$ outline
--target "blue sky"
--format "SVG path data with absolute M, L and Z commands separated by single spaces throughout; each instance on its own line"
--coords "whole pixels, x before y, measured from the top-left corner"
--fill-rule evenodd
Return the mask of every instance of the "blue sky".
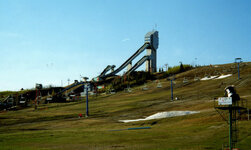
M 72 81 L 80 78 L 80 75 L 91 78 L 97 76 L 109 64 L 113 64 L 118 67 L 140 47 L 144 44 L 144 37 L 147 32 L 155 29 L 159 31 L 159 48 L 157 51 L 157 63 L 158 67 L 162 67 L 167 63 L 171 66 L 178 65 L 180 60 L 186 64 L 198 64 L 202 65 L 232 63 L 236 57 L 240 57 L 245 61 L 251 61 L 251 1 L 245 0 L 238 1 L 234 0 L 117 0 L 5 0 L 0 0 L 0 50 L 1 54 L 0 65 L 1 70 L 0 77 L 0 91 L 9 90 L 18 90 L 22 88 L 33 88 L 37 82 L 46 85 L 60 86 L 62 82 L 65 87 L 68 78 Z

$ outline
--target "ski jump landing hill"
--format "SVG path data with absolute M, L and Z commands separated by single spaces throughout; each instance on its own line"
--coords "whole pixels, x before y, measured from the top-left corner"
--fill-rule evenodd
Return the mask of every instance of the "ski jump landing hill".
M 114 71 L 115 65 L 108 65 L 102 72 L 98 77 L 99 79 L 103 80 L 108 77 L 114 76 L 126 67 L 127 67 L 127 70 L 125 74 L 128 75 L 139 67 L 145 62 L 146 62 L 146 71 L 149 72 L 153 73 L 157 71 L 157 61 L 156 63 L 157 51 L 156 53 L 159 44 L 158 31 L 150 31 L 152 32 L 148 32 L 145 36 L 145 41 L 143 45 L 130 57 L 119 67 L 115 70 Z M 146 55 L 142 57 L 139 61 L 132 66 L 132 61 L 145 50 L 147 51 Z M 110 72 L 110 73 L 107 72 L 111 71 Z

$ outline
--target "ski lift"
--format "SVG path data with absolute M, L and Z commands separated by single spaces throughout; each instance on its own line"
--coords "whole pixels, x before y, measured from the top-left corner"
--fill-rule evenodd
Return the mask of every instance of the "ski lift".
M 115 89 L 111 89 L 110 92 L 110 94 L 115 94 L 116 93 Z
M 190 81 L 188 79 L 184 78 L 183 81 L 184 84 L 188 83 Z
M 161 82 L 158 82 L 157 87 L 158 88 L 162 88 L 162 86 Z
M 132 91 L 133 90 L 129 87 L 130 88 L 125 88 L 125 92 L 127 93 L 131 93 Z
M 142 89 L 143 90 L 145 91 L 149 89 L 147 86 L 147 84 L 145 83 Z

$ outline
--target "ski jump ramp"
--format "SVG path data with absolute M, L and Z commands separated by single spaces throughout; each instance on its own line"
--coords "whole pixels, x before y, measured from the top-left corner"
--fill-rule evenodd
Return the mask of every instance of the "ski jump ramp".
M 98 77 L 102 79 L 104 79 L 111 76 L 114 76 L 126 67 L 127 67 L 127 72 L 124 74 L 128 75 L 139 67 L 145 62 L 146 62 L 146 71 L 149 72 L 153 73 L 157 71 L 157 49 L 159 44 L 158 31 L 150 31 L 152 32 L 148 32 L 145 36 L 145 41 L 143 45 L 130 57 L 124 62 L 121 66 L 114 70 L 115 66 L 116 65 L 108 65 L 102 72 Z M 146 50 L 146 55 L 142 57 L 139 61 L 132 66 L 132 61 L 145 50 Z M 107 72 L 111 71 L 110 72 L 110 73 Z

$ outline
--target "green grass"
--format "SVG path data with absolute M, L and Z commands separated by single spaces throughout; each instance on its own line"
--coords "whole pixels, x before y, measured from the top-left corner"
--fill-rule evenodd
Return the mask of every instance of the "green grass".
M 112 149 L 125 150 L 142 150 L 205 150 L 209 149 L 214 150 L 220 150 L 223 143 L 228 143 L 228 125 L 214 109 L 213 97 L 223 96 L 224 85 L 235 84 L 239 95 L 249 101 L 251 96 L 250 91 L 251 83 L 249 82 L 250 76 L 249 67 L 243 70 L 241 82 L 236 80 L 236 73 L 231 77 L 221 80 L 197 81 L 189 80 L 189 84 L 183 84 L 183 77 L 192 77 L 194 73 L 194 69 L 184 73 L 177 75 L 176 84 L 174 87 L 174 96 L 178 96 L 181 100 L 172 102 L 170 100 L 170 83 L 165 79 L 159 80 L 162 84 L 163 88 L 156 88 L 157 83 L 150 81 L 147 84 L 150 90 L 142 91 L 140 87 L 134 87 L 132 93 L 119 92 L 114 95 L 94 97 L 90 97 L 89 105 L 90 115 L 88 118 L 78 118 L 79 113 L 85 114 L 85 102 L 59 103 L 53 103 L 45 105 L 40 105 L 38 111 L 33 108 L 28 108 L 16 111 L 0 112 L 0 149 L 30 150 L 37 149 L 49 149 L 62 150 L 69 149 L 108 150 Z M 143 118 L 158 112 L 173 110 L 183 110 L 200 111 L 200 113 L 191 115 L 155 120 L 126 123 L 121 123 L 118 120 Z M 238 123 L 240 131 L 238 147 L 242 149 L 250 149 L 251 131 L 251 121 L 242 120 Z M 135 127 L 151 127 L 151 129 L 137 130 L 109 131 L 111 130 L 133 128 Z M 198 68 L 197 72 L 205 72 L 205 67 Z

